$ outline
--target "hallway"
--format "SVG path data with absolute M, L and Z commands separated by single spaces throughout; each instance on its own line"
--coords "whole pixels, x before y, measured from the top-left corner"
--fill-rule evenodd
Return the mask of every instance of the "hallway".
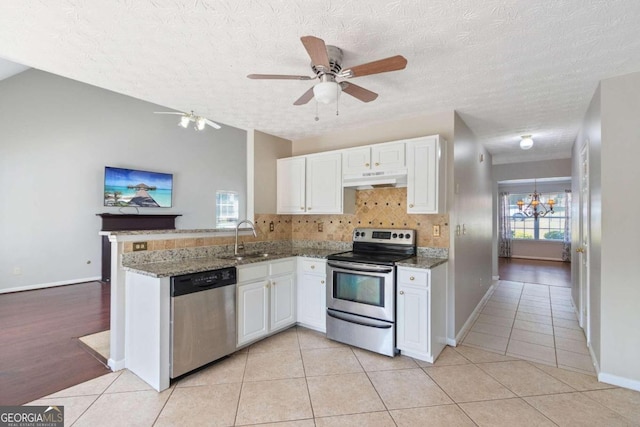
M 463 342 L 466 345 L 540 363 L 594 375 L 595 371 L 587 348 L 584 334 L 578 323 L 571 299 L 570 288 L 570 264 L 556 262 L 513 259 L 500 263 L 500 280 Z M 503 273 L 509 279 L 503 281 Z

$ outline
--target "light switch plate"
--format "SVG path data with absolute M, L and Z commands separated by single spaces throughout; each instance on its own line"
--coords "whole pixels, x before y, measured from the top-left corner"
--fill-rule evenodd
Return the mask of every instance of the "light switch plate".
M 436 237 L 440 237 L 440 225 L 433 225 L 433 236 Z

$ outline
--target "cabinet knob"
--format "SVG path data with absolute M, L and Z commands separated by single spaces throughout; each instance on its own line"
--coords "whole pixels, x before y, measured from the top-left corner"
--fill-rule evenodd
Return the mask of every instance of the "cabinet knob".
M 311 269 L 315 269 L 315 265 L 311 265 L 310 267 Z
M 409 207 L 412 208 L 415 206 L 412 204 L 410 204 Z
M 415 279 L 414 276 L 410 276 L 409 280 L 412 281 L 416 280 Z
M 400 296 L 401 295 L 404 295 L 404 291 L 399 291 Z
M 326 282 L 323 280 L 322 279 L 320 283 L 323 284 Z
M 300 207 L 300 210 L 304 210 L 304 207 Z
M 365 163 L 365 167 L 369 167 L 371 165 L 369 163 Z
M 310 207 L 308 207 L 307 210 L 312 210 L 312 208 Z
M 265 288 L 269 288 L 270 286 L 270 285 L 268 282 L 265 286 Z
M 375 165 L 376 166 L 380 166 L 380 163 L 376 162 Z

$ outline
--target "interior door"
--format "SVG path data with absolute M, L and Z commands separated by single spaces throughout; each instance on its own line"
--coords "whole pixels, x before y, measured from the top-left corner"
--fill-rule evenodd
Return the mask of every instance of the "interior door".
M 590 303 L 589 270 L 590 219 L 590 200 L 589 177 L 589 140 L 586 140 L 584 145 L 581 149 L 580 156 L 580 219 L 579 223 L 580 239 L 580 245 L 576 250 L 579 254 L 579 273 L 580 305 L 580 325 L 584 329 L 587 340 L 590 343 Z

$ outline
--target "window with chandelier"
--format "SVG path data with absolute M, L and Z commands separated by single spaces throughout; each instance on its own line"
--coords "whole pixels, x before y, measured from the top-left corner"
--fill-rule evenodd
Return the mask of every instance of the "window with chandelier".
M 571 207 L 565 206 L 566 200 L 564 192 L 553 192 L 539 193 L 535 191 L 531 193 L 513 193 L 508 195 L 509 205 L 509 215 L 511 223 L 512 239 L 551 241 L 564 241 L 565 225 L 567 219 L 567 211 Z

